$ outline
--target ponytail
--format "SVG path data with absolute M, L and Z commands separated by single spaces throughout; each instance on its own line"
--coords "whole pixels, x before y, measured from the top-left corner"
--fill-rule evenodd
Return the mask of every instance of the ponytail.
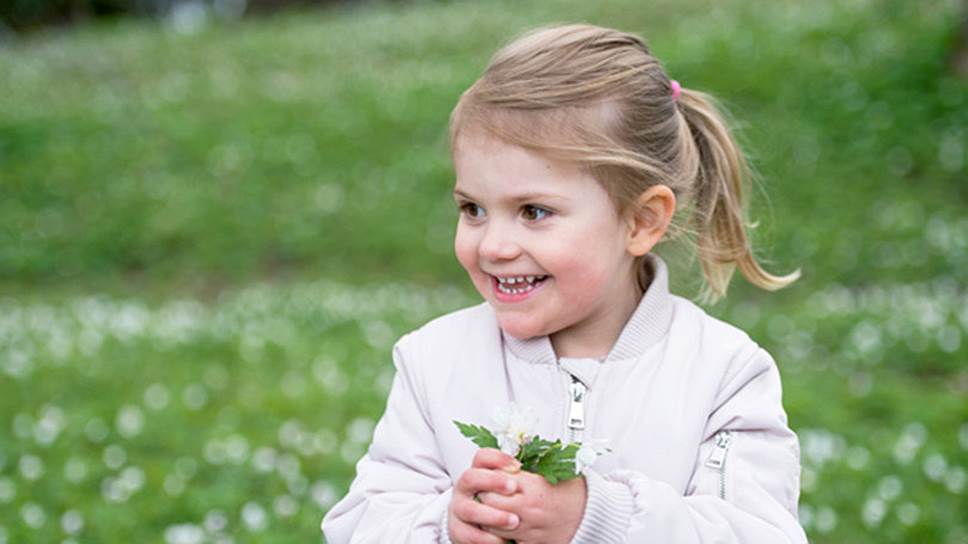
M 732 136 L 724 120 L 723 108 L 717 108 L 713 97 L 698 91 L 682 89 L 678 102 L 679 110 L 686 122 L 685 130 L 691 137 L 683 144 L 695 149 L 692 155 L 698 154 L 698 169 L 693 188 L 693 211 L 689 224 L 696 238 L 697 253 L 706 282 L 700 295 L 702 301 L 712 303 L 724 296 L 736 266 L 750 283 L 765 290 L 777 290 L 794 282 L 800 277 L 800 269 L 783 276 L 773 275 L 762 268 L 753 255 L 747 229 L 756 227 L 747 223 L 746 217 L 751 171 L 744 155 Z

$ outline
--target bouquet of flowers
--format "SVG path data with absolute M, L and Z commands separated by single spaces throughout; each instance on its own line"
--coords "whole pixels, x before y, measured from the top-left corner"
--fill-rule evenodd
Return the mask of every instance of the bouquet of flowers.
M 551 485 L 580 476 L 600 455 L 611 450 L 598 441 L 588 444 L 577 442 L 563 444 L 561 440 L 549 441 L 532 434 L 538 420 L 530 406 L 522 409 L 513 403 L 494 414 L 495 432 L 485 427 L 454 421 L 460 432 L 480 447 L 495 448 L 515 457 L 521 464 L 521 470 L 542 475 Z

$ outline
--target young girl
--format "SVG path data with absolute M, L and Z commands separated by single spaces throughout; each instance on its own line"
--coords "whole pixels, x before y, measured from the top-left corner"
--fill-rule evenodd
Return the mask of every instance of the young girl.
M 330 510 L 321 524 L 330 544 L 349 542 L 565 543 L 645 542 L 806 543 L 797 519 L 800 468 L 798 438 L 787 426 L 778 371 L 772 357 L 741 331 L 710 316 L 688 300 L 669 294 L 667 266 L 651 251 L 660 240 L 686 234 L 695 242 L 709 300 L 724 295 L 735 265 L 756 286 L 774 290 L 796 280 L 796 274 L 778 278 L 763 270 L 751 254 L 744 217 L 746 162 L 708 96 L 673 82 L 639 37 L 586 24 L 539 28 L 512 42 L 494 56 L 482 77 L 465 92 L 452 114 L 450 132 L 456 175 L 455 196 L 460 212 L 455 241 L 456 256 L 486 302 L 445 315 L 402 337 L 392 350 L 396 373 L 386 407 L 347 496 Z M 454 420 L 492 427 L 493 410 L 512 404 L 532 407 L 538 422 L 533 432 L 545 439 L 604 444 L 611 448 L 579 477 L 552 486 L 541 476 L 521 471 L 514 458 L 496 449 L 480 449 L 458 432 Z

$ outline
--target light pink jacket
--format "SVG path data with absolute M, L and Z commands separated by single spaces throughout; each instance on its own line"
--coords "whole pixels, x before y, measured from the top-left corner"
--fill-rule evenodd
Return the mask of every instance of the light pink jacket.
M 437 318 L 400 339 L 392 351 L 396 372 L 386 408 L 347 495 L 326 514 L 321 526 L 329 544 L 391 542 L 448 542 L 446 520 L 453 484 L 470 465 L 477 447 L 459 433 L 452 420 L 491 426 L 493 410 L 510 402 L 533 407 L 539 415 L 537 434 L 548 439 L 605 439 L 613 451 L 600 457 L 586 475 L 588 494 L 584 516 L 573 543 L 805 543 L 807 539 L 797 520 L 800 469 L 798 441 L 782 408 L 780 376 L 772 358 L 742 331 L 712 317 L 691 302 L 668 292 L 667 268 L 659 257 L 649 256 L 656 276 L 606 359 L 599 366 L 582 360 L 557 358 L 547 336 L 521 340 L 503 333 L 489 304 L 484 303 Z

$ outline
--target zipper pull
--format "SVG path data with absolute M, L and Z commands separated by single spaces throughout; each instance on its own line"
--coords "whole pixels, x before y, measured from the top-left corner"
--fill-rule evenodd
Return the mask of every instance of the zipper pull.
M 579 380 L 572 375 L 572 381 L 570 387 L 570 393 L 571 399 L 569 417 L 569 428 L 575 430 L 583 430 L 585 427 L 585 420 L 583 402 L 587 387 Z
M 724 465 L 726 456 L 731 440 L 731 431 L 722 431 L 716 435 L 716 442 L 714 450 L 705 463 L 707 467 L 720 469 Z

